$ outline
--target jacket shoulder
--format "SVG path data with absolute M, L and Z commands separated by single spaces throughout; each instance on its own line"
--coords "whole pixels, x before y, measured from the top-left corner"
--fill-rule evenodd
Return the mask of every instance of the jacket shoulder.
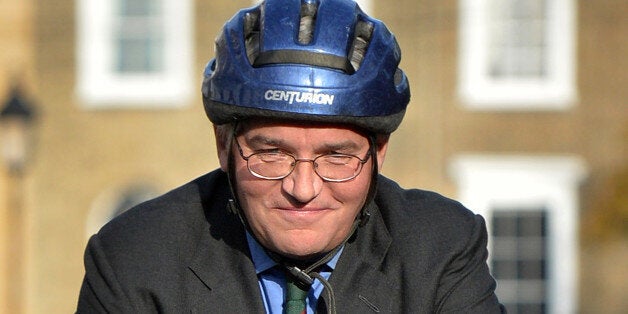
M 455 223 L 468 221 L 474 219 L 475 214 L 459 202 L 432 191 L 417 189 L 405 189 L 401 187 L 395 182 L 380 175 L 376 202 L 385 218 L 394 219 L 405 219 L 409 222 L 429 221 L 431 223 Z
M 482 217 L 473 213 L 459 202 L 434 192 L 417 189 L 404 189 L 394 182 L 386 178 L 382 178 L 378 187 L 378 194 L 376 198 L 376 203 L 385 225 L 396 246 L 410 248 L 412 252 L 426 256 L 437 256 L 443 254 L 447 255 L 457 251 L 462 251 L 472 238 L 479 234 L 485 234 L 485 225 Z M 411 253 L 407 257 L 413 258 Z
M 149 261 L 154 257 L 146 255 L 157 252 L 164 255 L 162 261 L 181 259 L 181 252 L 191 251 L 201 234 L 210 227 L 207 216 L 222 207 L 218 204 L 225 204 L 229 194 L 222 187 L 223 174 L 219 171 L 215 171 L 198 178 L 158 197 L 142 203 L 126 211 L 106 224 L 94 237 L 98 239 L 109 260 L 113 262 Z

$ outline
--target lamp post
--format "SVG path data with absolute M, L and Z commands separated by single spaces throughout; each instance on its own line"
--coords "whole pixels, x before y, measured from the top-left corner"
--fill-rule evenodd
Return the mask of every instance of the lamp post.
M 34 114 L 30 104 L 24 99 L 19 88 L 14 86 L 11 90 L 8 99 L 0 112 L 0 126 L 2 133 L 2 157 L 7 166 L 9 171 L 13 173 L 20 173 L 22 172 L 28 157 L 30 130 Z
M 9 96 L 0 112 L 0 142 L 1 155 L 7 167 L 7 209 L 6 213 L 7 265 L 7 279 L 6 284 L 8 313 L 23 313 L 25 280 L 24 271 L 24 224 L 25 220 L 23 200 L 24 199 L 23 184 L 24 171 L 29 155 L 34 112 L 31 106 L 23 97 L 19 88 L 15 85 L 10 91 Z

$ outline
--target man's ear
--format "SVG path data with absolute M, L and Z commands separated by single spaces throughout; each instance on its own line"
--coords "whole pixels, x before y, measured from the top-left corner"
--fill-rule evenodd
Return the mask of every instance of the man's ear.
M 219 127 L 215 125 L 213 126 L 216 142 L 216 146 L 219 163 L 220 163 L 220 167 L 224 172 L 228 172 L 228 163 L 230 150 L 229 147 L 230 143 L 229 138 L 230 138 L 228 132 L 225 127 Z

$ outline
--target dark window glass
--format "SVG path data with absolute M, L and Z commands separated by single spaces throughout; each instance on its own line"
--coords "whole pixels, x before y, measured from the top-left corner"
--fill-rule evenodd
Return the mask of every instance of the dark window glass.
M 513 208 L 500 208 L 493 211 L 491 222 L 491 240 L 493 244 L 491 254 L 491 270 L 498 283 L 497 294 L 506 307 L 509 313 L 520 313 L 533 314 L 546 312 L 546 296 L 547 274 L 546 270 L 547 258 L 547 211 L 543 209 Z

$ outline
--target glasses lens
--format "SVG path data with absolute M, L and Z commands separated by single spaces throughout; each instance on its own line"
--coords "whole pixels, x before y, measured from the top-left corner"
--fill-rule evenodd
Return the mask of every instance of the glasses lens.
M 340 181 L 352 179 L 359 173 L 363 164 L 359 158 L 355 156 L 345 155 L 339 155 L 323 155 L 315 159 L 315 164 L 317 165 L 316 170 L 319 175 L 325 179 L 332 181 Z
M 274 179 L 282 178 L 288 175 L 291 171 L 295 160 L 292 156 L 282 153 L 259 153 L 251 155 L 248 159 L 248 167 L 251 172 L 261 178 Z

